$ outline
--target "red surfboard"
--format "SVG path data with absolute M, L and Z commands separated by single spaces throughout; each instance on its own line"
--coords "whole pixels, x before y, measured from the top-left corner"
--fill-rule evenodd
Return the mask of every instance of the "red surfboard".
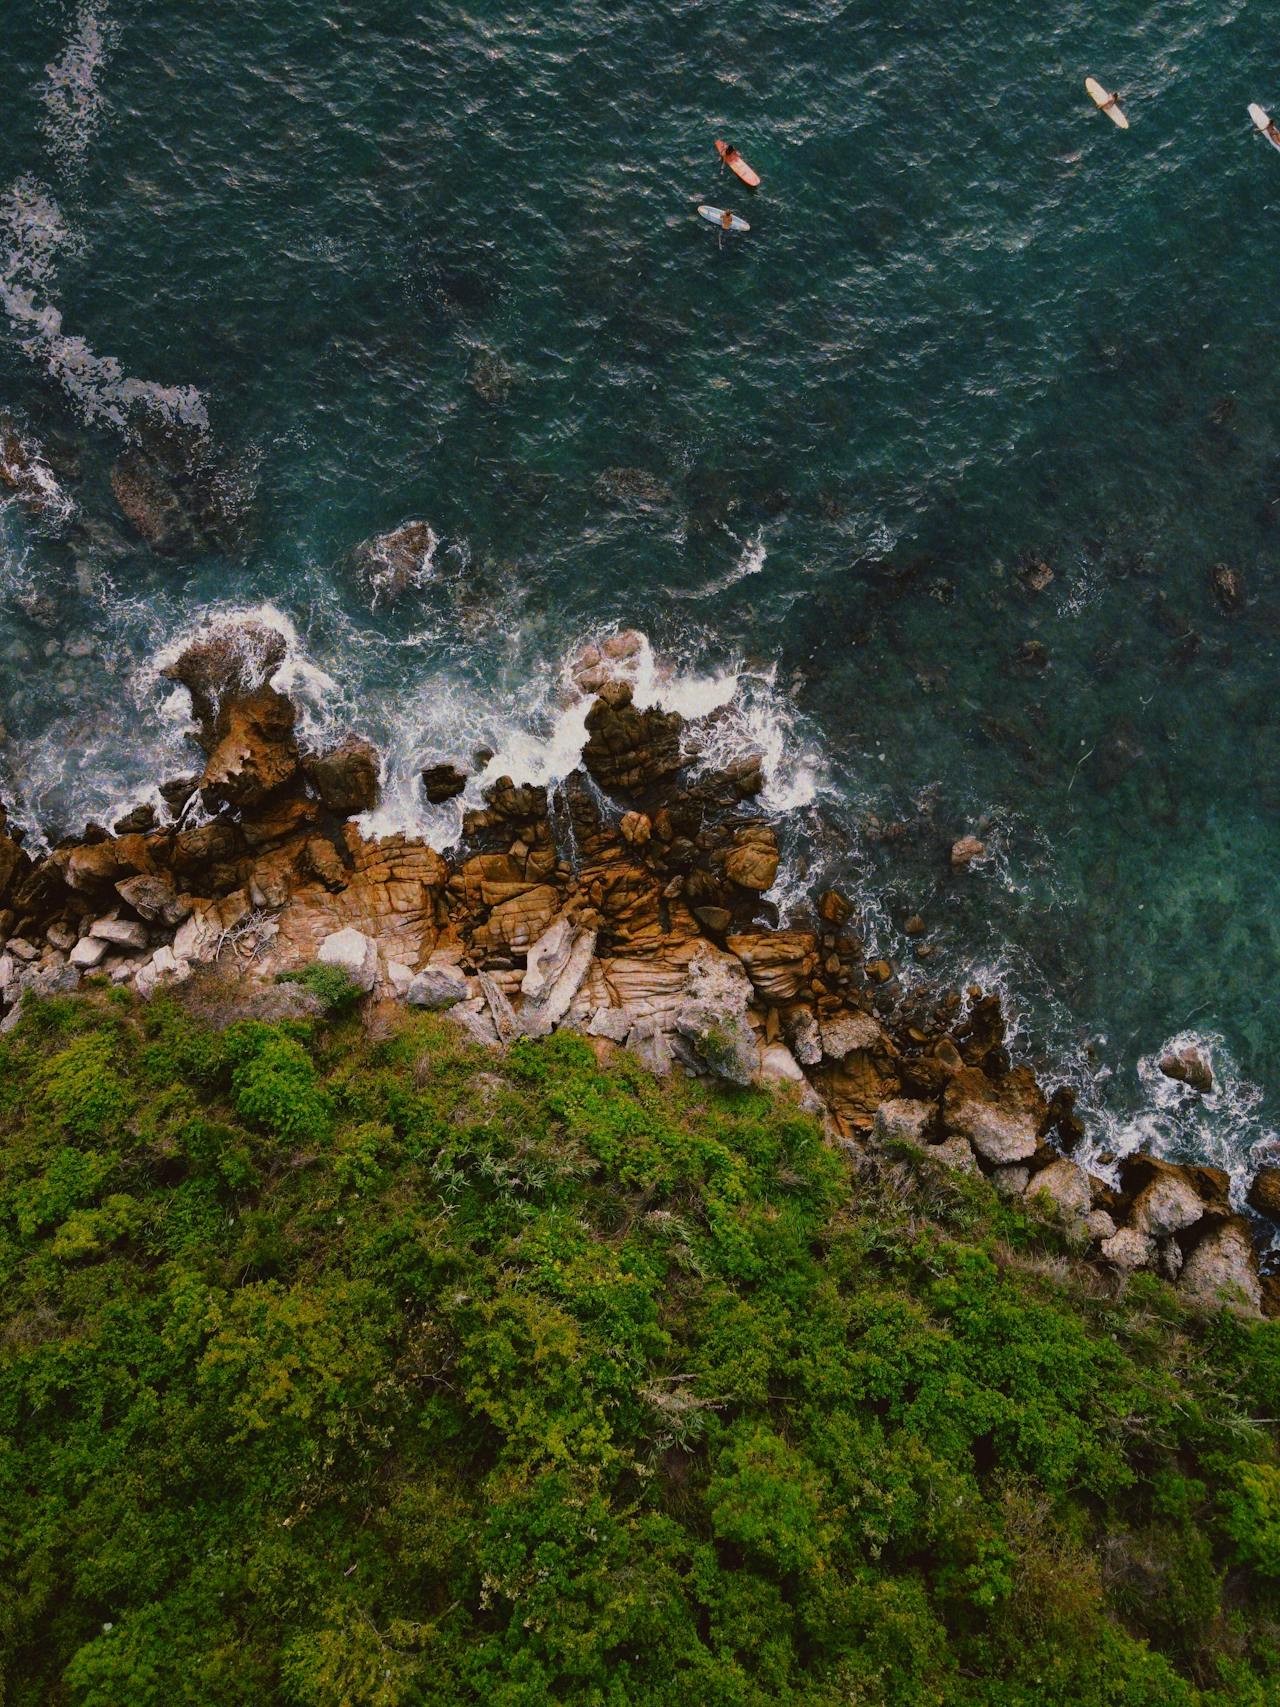
M 743 183 L 752 188 L 758 187 L 761 181 L 760 176 L 748 165 L 735 148 L 721 140 L 715 140 L 715 147 L 721 159 L 739 178 Z

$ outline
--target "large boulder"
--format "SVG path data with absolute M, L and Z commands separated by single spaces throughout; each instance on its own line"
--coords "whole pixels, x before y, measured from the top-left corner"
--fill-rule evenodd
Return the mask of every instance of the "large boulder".
M 1203 1217 L 1206 1208 L 1201 1197 L 1181 1171 L 1170 1169 L 1156 1175 L 1136 1196 L 1131 1214 L 1131 1223 L 1134 1227 L 1159 1239 L 1191 1227 Z
M 529 1036 L 546 1035 L 564 1018 L 581 986 L 593 959 L 597 938 L 597 932 L 560 915 L 528 951 L 526 971 L 520 987 L 524 1000 L 520 1015 L 521 1028 Z
M 1033 1175 L 1024 1191 L 1028 1202 L 1042 1196 L 1051 1201 L 1063 1221 L 1070 1226 L 1080 1225 L 1091 1211 L 1092 1193 L 1087 1173 L 1077 1164 L 1064 1157 L 1053 1162 Z
M 321 964 L 332 966 L 345 973 L 352 984 L 365 993 L 371 991 L 377 979 L 378 971 L 378 945 L 354 927 L 347 927 L 326 937 L 320 945 L 317 958 Z
M 895 1098 L 882 1103 L 876 1110 L 873 1132 L 876 1139 L 882 1142 L 902 1142 L 919 1145 L 926 1142 L 936 1111 L 932 1103 L 906 1098 Z
M 467 977 L 456 964 L 445 962 L 429 963 L 412 980 L 407 990 L 406 999 L 410 1005 L 436 1011 L 449 1008 L 470 998 L 470 986 Z
M 351 567 L 356 577 L 371 596 L 374 605 L 393 603 L 407 591 L 420 587 L 430 579 L 439 539 L 429 524 L 421 521 L 411 521 L 391 531 L 364 542 L 351 555 Z
M 951 1078 L 944 1096 L 944 1119 L 949 1133 L 967 1137 L 981 1158 L 992 1164 L 1001 1165 L 1030 1159 L 1037 1147 L 1039 1133 L 1047 1112 L 1047 1103 L 1029 1068 L 1016 1068 L 995 1081 L 979 1068 L 965 1067 Z
M 279 630 L 252 619 L 215 623 L 206 629 L 182 651 L 178 657 L 160 673 L 188 689 L 201 744 L 207 753 L 217 741 L 215 723 L 224 698 L 248 693 L 267 684 L 287 654 L 287 640 Z
M 842 1061 L 853 1051 L 875 1051 L 883 1049 L 885 1041 L 884 1033 L 880 1025 L 871 1015 L 856 1009 L 844 1009 L 822 1015 L 819 1022 L 823 1056 L 830 1060 Z
M 117 881 L 114 885 L 117 895 L 146 922 L 177 927 L 191 911 L 190 898 L 178 894 L 173 877 L 166 871 L 160 870 L 153 873 L 144 873 Z
M 642 711 L 634 706 L 631 685 L 617 680 L 604 683 L 586 718 L 587 739 L 582 752 L 583 765 L 594 780 L 605 790 L 621 794 L 637 793 L 680 770 L 683 721 L 679 714 L 651 707 Z
M 755 1036 L 747 1016 L 753 989 L 736 958 L 702 945 L 689 964 L 684 996 L 675 1015 L 673 1029 L 684 1044 L 694 1067 L 732 1083 L 749 1086 L 758 1071 L 759 1057 Z
M 770 1005 L 785 1006 L 795 1001 L 802 990 L 807 972 L 815 967 L 816 939 L 812 932 L 780 930 L 731 935 L 726 940 L 726 947 L 741 960 L 759 998 Z
M 1259 1314 L 1262 1294 L 1257 1261 L 1246 1221 L 1234 1216 L 1209 1228 L 1187 1256 L 1181 1272 L 1178 1290 L 1189 1300 L 1207 1306 L 1229 1306 L 1247 1314 Z
M 1158 1063 L 1161 1072 L 1169 1079 L 1186 1084 L 1192 1089 L 1202 1093 L 1209 1093 L 1215 1088 L 1211 1066 L 1203 1051 L 1193 1044 L 1188 1044 L 1175 1050 L 1171 1050 L 1162 1055 Z
M 467 783 L 467 774 L 453 763 L 441 761 L 424 767 L 421 772 L 425 795 L 430 804 L 441 804 L 464 793 Z
M 1248 1190 L 1247 1201 L 1254 1211 L 1280 1221 L 1280 1167 L 1265 1166 L 1259 1168 Z
M 362 736 L 348 735 L 336 745 L 319 754 L 308 755 L 304 765 L 306 776 L 325 807 L 336 814 L 348 816 L 371 810 L 377 803 L 379 792 L 379 755 L 373 744 Z
M 779 851 L 775 832 L 766 824 L 739 829 L 725 859 L 725 876 L 743 888 L 762 893 L 771 887 L 776 877 L 779 865 Z
M 215 725 L 216 739 L 200 782 L 201 797 L 207 809 L 215 811 L 223 805 L 241 809 L 256 806 L 275 790 L 291 780 L 298 770 L 299 756 L 294 731 L 297 713 L 290 698 L 265 685 L 246 695 L 223 701 Z

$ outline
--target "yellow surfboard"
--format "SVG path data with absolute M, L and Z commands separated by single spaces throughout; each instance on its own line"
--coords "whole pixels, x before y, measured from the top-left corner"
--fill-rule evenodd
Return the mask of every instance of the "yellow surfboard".
M 1096 79 L 1090 76 L 1085 78 L 1085 88 L 1091 99 L 1099 109 L 1107 114 L 1118 128 L 1129 129 L 1129 121 L 1119 106 L 1117 96 L 1108 92 Z

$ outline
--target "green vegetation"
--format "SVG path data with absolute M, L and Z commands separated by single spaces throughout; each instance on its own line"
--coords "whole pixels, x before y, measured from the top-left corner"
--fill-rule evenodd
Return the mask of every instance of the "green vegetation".
M 627 1061 L 601 1071 L 587 1043 L 566 1035 L 486 1057 L 445 1021 L 411 1013 L 367 1028 L 341 1001 L 326 1020 L 207 1024 L 189 990 L 142 1007 L 112 991 L 33 1006 L 0 1049 L 0 1631 L 4 1707 L 207 1707 L 589 1703 L 604 1707 L 736 1707 L 759 1703 L 1218 1707 L 1280 1700 L 1280 1324 L 1187 1316 L 1157 1281 L 1137 1281 L 1118 1303 L 1055 1231 L 1000 1205 L 985 1185 L 907 1155 L 850 1166 L 791 1105 L 756 1094 L 658 1085 Z

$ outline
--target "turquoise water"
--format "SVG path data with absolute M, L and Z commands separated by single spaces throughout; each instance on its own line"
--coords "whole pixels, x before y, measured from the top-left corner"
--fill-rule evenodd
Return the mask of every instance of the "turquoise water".
M 897 953 L 904 916 L 924 912 L 943 972 L 1001 978 L 1021 1018 L 1026 1047 L 1087 1088 L 1099 1142 L 1146 1140 L 1239 1163 L 1280 1117 L 1276 825 L 1280 799 L 1280 721 L 1274 713 L 1280 444 L 1272 410 L 1280 313 L 1271 236 L 1280 206 L 1280 157 L 1248 125 L 1247 102 L 1280 103 L 1272 26 L 1258 5 L 962 3 L 517 8 L 297 0 L 59 4 L 13 0 L 0 44 L 0 399 L 46 447 L 76 510 L 59 528 L 0 515 L 1 790 L 50 833 L 123 802 L 180 755 L 180 718 L 155 677 L 155 658 L 210 609 L 271 604 L 296 627 L 297 680 L 316 726 L 356 721 L 389 752 L 387 822 L 427 821 L 411 786 L 416 763 L 486 741 L 513 765 L 548 772 L 561 662 L 587 634 L 619 622 L 642 627 L 696 700 L 738 688 L 745 734 L 769 741 L 792 854 L 786 895 L 821 874 L 859 885 L 877 942 Z M 140 419 L 165 411 L 203 422 L 252 514 L 250 541 L 234 555 L 163 561 L 136 544 L 114 508 L 106 472 Z M 412 517 L 429 521 L 440 541 L 424 587 L 375 611 L 343 562 L 358 541 Z M 1191 1108 L 1154 1081 L 1147 1057 L 1186 1029 L 1213 1039 L 1223 1092 Z M 1120 90 L 1134 128 L 1121 135 L 1083 96 L 1087 71 Z M 754 197 L 718 167 L 713 137 L 731 137 L 765 178 Z M 948 872 L 950 839 L 977 828 L 993 857 L 959 880 Z M 703 199 L 743 212 L 751 235 L 725 242 L 693 213 Z M 1244 576 L 1246 608 L 1224 615 L 1208 579 L 1218 561 Z M 644 469 L 646 498 L 620 498 L 604 472 Z M 1055 572 L 1037 593 L 1018 574 L 1034 558 Z M 1048 651 L 1044 668 L 1018 659 L 1031 639 Z

